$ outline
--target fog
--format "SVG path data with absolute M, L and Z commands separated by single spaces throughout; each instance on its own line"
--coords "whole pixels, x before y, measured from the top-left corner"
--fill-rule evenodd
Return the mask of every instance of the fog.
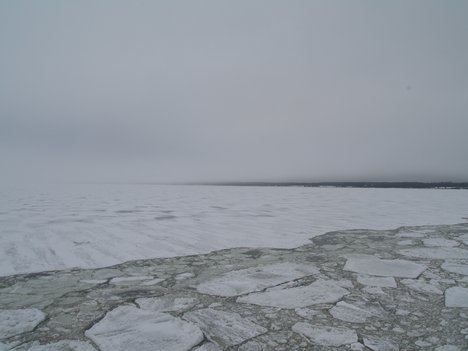
M 58 180 L 95 181 L 312 180 L 468 180 L 468 2 L 462 1 L 255 1 L 30 1 L 4 1 L 0 3 L 0 145 L 1 179 L 41 177 Z

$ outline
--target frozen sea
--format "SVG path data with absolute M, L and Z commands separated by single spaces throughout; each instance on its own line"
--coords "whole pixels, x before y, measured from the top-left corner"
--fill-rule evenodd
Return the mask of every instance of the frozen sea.
M 463 222 L 468 215 L 468 191 L 437 189 L 367 189 L 345 188 L 265 187 L 139 185 L 113 185 L 101 184 L 22 191 L 7 189 L 0 190 L 0 276 L 76 267 L 91 268 L 107 266 L 135 259 L 177 256 L 204 253 L 214 250 L 236 247 L 266 247 L 291 248 L 307 243 L 310 238 L 334 230 L 365 228 L 370 229 L 391 229 L 405 225 L 448 224 Z

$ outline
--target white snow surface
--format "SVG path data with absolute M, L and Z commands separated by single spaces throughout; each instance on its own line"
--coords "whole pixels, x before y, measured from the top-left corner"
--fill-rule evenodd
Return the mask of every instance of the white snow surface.
M 42 311 L 33 308 L 33 309 L 0 310 L 0 339 L 8 338 L 12 336 L 20 334 L 31 330 L 35 328 L 38 324 L 44 320 L 46 316 Z
M 409 278 L 417 278 L 421 273 L 425 271 L 427 267 L 423 265 L 409 261 L 396 259 L 394 260 L 383 260 L 371 255 L 357 255 L 348 258 L 344 268 L 346 270 L 364 274 L 379 276 L 387 276 Z
M 85 332 L 85 335 L 95 342 L 102 351 L 126 351 L 130 350 L 147 351 L 161 350 L 170 351 L 188 351 L 198 344 L 203 340 L 203 334 L 199 328 L 193 324 L 174 317 L 168 314 L 158 312 L 142 310 L 132 306 L 120 306 L 115 309 L 107 313 L 105 317 L 91 328 Z
M 198 292 L 211 295 L 225 296 L 227 297 L 240 295 L 260 290 L 306 276 L 319 273 L 318 269 L 312 265 L 296 264 L 288 262 L 268 265 L 260 267 L 254 267 L 235 271 L 231 271 L 222 275 L 201 283 L 197 287 Z
M 294 187 L 243 187 L 86 184 L 55 187 L 34 187 L 21 190 L 0 186 L 0 276 L 76 267 L 93 268 L 118 264 L 129 260 L 205 253 L 215 250 L 236 247 L 266 247 L 293 248 L 309 242 L 310 238 L 330 231 L 356 228 L 391 229 L 404 225 L 448 224 L 461 222 L 468 212 L 468 191 L 458 190 L 316 188 Z

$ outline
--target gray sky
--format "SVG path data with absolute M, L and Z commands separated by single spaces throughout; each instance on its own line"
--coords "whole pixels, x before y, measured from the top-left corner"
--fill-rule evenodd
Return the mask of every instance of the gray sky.
M 243 0 L 239 1 L 85 1 L 17 1 L 0 1 L 0 153 L 3 173 L 15 177 L 18 173 L 49 174 L 80 179 L 139 180 L 434 180 L 468 180 L 468 1 L 308 1 Z

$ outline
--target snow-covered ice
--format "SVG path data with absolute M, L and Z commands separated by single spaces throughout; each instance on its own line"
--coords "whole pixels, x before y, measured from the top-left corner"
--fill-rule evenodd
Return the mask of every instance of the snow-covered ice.
M 424 265 L 404 260 L 383 260 L 374 256 L 364 255 L 361 255 L 348 258 L 344 268 L 346 270 L 364 274 L 379 276 L 386 276 L 410 278 L 416 278 L 427 268 Z
M 358 337 L 355 331 L 351 329 L 340 327 L 320 326 L 302 322 L 297 322 L 292 328 L 293 331 L 300 334 L 304 336 L 313 344 L 328 346 L 338 346 L 347 345 L 358 341 Z
M 215 250 L 236 247 L 267 247 L 292 248 L 308 243 L 310 238 L 331 231 L 355 228 L 389 229 L 405 225 L 422 225 L 460 222 L 467 215 L 468 203 L 467 191 L 428 189 L 366 189 L 279 187 L 230 187 L 87 184 L 54 189 L 45 187 L 20 191 L 13 189 L 0 188 L 0 276 L 76 267 L 93 268 L 113 265 L 130 260 L 206 253 Z
M 41 311 L 37 309 L 34 308 L 30 309 L 1 310 L 0 311 L 0 339 L 8 338 L 15 335 L 20 334 L 33 329 L 41 322 L 45 319 L 46 315 Z
M 448 307 L 464 307 L 464 308 L 468 307 L 468 288 L 465 288 L 457 286 L 458 287 L 454 287 L 448 288 L 445 292 L 445 305 Z
M 237 301 L 241 303 L 246 303 L 264 306 L 269 306 L 283 308 L 291 308 L 291 309 L 304 307 L 316 304 L 329 303 L 334 303 L 341 299 L 341 298 L 350 293 L 345 289 L 340 286 L 340 282 L 328 280 L 318 280 L 308 285 L 290 288 L 282 287 L 273 288 L 263 292 L 254 293 L 244 296 L 238 298 Z
M 107 313 L 105 317 L 90 329 L 86 331 L 85 335 L 94 341 L 102 351 L 126 351 L 130 350 L 147 351 L 161 350 L 170 351 L 182 351 L 191 349 L 203 340 L 203 334 L 199 328 L 193 324 L 174 317 L 168 314 L 144 310 L 131 306 L 121 306 Z
M 319 273 L 318 269 L 312 265 L 285 263 L 279 263 L 260 267 L 256 267 L 233 271 L 224 274 L 201 283 L 197 287 L 197 292 L 208 294 L 222 296 L 235 296 L 257 291 L 289 281 L 299 278 Z
M 189 312 L 184 314 L 184 318 L 197 324 L 204 331 L 208 338 L 214 342 L 220 342 L 225 345 L 230 346 L 238 345 L 249 339 L 265 333 L 269 330 L 248 320 L 233 312 L 222 311 L 209 308 Z

